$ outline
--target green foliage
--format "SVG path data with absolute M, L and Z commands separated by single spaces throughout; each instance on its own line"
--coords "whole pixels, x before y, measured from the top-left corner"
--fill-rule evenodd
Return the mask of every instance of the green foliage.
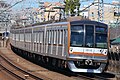
M 77 9 L 79 13 L 79 11 L 80 5 L 79 0 L 65 0 L 65 12 L 68 14 L 70 10 L 71 15 L 74 15 L 75 13 L 75 11 L 73 11 L 77 8 L 75 7 L 78 6 Z M 79 14 L 78 13 L 78 15 L 79 15 Z

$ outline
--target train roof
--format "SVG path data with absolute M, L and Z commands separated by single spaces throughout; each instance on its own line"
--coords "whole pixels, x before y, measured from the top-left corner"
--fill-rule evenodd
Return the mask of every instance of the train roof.
M 40 23 L 32 24 L 33 25 L 20 26 L 15 27 L 15 26 L 10 29 L 13 29 L 26 28 L 34 26 L 34 27 L 40 25 L 48 25 L 61 24 L 65 24 L 70 22 L 71 25 L 84 25 L 82 24 L 94 25 L 92 24 L 99 26 L 103 26 L 107 27 L 107 24 L 102 23 L 95 21 L 94 21 L 87 19 L 79 19 L 75 20 L 75 19 L 68 20 L 64 19 L 65 20 L 57 21 L 59 20 L 55 21 L 48 21 Z M 73 21 L 72 22 L 72 20 L 73 20 Z
M 94 25 L 92 24 L 99 26 L 106 26 L 107 28 L 107 24 L 102 23 L 97 21 L 87 20 L 79 20 L 75 21 L 71 21 L 70 24 L 73 25 L 78 25 L 87 24 L 91 24 Z

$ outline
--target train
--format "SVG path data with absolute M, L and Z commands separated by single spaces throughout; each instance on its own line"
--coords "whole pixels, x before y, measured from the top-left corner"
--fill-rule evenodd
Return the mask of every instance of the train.
M 66 21 L 47 23 L 39 24 L 35 24 L 18 28 L 11 28 L 10 33 L 10 44 L 12 48 L 13 49 L 19 51 L 21 50 L 25 52 L 21 52 L 22 55 L 26 55 L 29 57 L 31 57 L 37 61 L 41 62 L 41 60 L 42 60 L 47 63 L 51 64 L 55 66 L 67 68 L 71 71 L 74 72 L 93 73 L 100 73 L 104 72 L 106 67 L 108 63 L 108 57 L 109 37 L 109 30 L 108 25 L 100 22 L 90 20 L 86 20 L 84 19 L 82 20 Z
M 10 32 L 6 31 L 7 32 L 3 32 L 2 35 L 2 39 L 8 39 L 10 34 Z

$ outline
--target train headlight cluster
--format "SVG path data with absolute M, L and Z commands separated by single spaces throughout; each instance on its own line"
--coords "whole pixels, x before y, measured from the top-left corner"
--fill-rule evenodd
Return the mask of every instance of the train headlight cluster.
M 100 50 L 101 54 L 107 55 L 107 50 L 102 49 Z
M 73 48 L 70 48 L 69 51 L 71 53 L 73 53 Z

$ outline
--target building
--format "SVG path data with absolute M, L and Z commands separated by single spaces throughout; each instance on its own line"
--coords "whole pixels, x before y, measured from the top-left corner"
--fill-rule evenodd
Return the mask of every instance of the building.
M 56 2 L 52 3 L 54 2 L 49 3 L 51 2 L 46 2 L 44 3 L 45 9 L 44 13 L 45 21 L 52 20 L 52 19 L 59 20 L 61 16 L 62 19 L 64 16 L 64 10 L 63 12 L 64 7 L 62 3 Z
M 103 11 L 104 9 L 103 14 L 103 22 L 111 26 L 112 27 L 116 27 L 116 22 L 119 23 L 120 21 L 120 20 L 117 19 L 120 19 L 120 17 L 116 15 L 115 16 L 115 12 L 120 12 L 120 6 L 118 6 L 118 2 L 114 2 L 113 0 L 112 4 L 104 4 Z M 87 17 L 92 20 L 98 21 L 98 4 L 93 4 L 95 5 L 92 5 L 86 10 L 81 13 L 81 15 Z M 85 8 L 84 6 L 83 10 Z

